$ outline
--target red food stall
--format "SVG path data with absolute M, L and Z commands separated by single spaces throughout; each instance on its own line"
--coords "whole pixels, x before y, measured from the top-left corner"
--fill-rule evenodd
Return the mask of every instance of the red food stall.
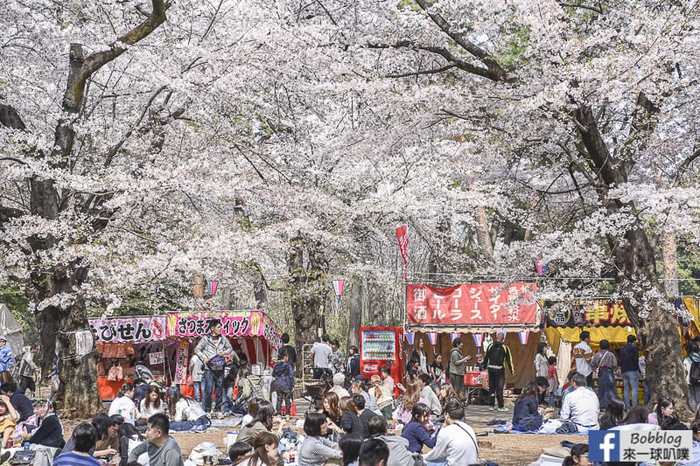
M 222 335 L 229 339 L 235 351 L 246 358 L 256 372 L 270 366 L 281 343 L 281 335 L 271 318 L 263 310 L 247 310 L 243 311 L 177 312 L 154 316 L 129 316 L 89 320 L 100 358 L 98 377 L 98 392 L 102 400 L 108 401 L 114 399 L 122 385 L 127 382 L 133 382 L 134 364 L 140 360 L 152 371 L 155 379 L 167 384 L 174 382 L 180 385 L 187 385 L 189 361 L 199 339 L 209 333 L 209 325 L 214 318 L 222 322 Z M 189 387 L 182 387 L 185 394 L 190 391 Z
M 403 373 L 403 363 L 401 360 L 401 346 L 403 331 L 402 327 L 382 326 L 361 326 L 360 331 L 360 373 L 362 377 L 367 379 L 376 374 L 378 375 L 382 367 L 389 367 L 392 378 L 398 383 L 402 381 Z
M 534 378 L 534 367 L 532 363 L 537 345 L 541 337 L 540 331 L 541 313 L 535 295 L 537 289 L 536 284 L 519 282 L 507 283 L 490 282 L 459 284 L 442 288 L 426 284 L 408 284 L 406 288 L 406 330 L 409 342 L 423 338 L 430 363 L 438 354 L 442 355 L 443 365 L 447 368 L 453 340 L 461 336 L 461 352 L 474 358 L 467 364 L 466 385 L 470 387 L 480 387 L 486 382 L 476 364 L 483 356 L 485 342 L 500 330 L 506 332 L 506 343 L 511 350 L 515 371 L 514 375 L 507 374 L 506 381 L 510 387 L 523 387 Z M 468 332 L 472 338 L 464 337 Z

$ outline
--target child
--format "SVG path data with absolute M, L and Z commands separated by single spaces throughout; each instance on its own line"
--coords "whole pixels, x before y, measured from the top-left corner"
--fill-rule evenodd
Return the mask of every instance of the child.
M 548 403 L 550 406 L 554 404 L 555 400 L 558 396 L 559 388 L 557 366 L 557 360 L 555 356 L 550 356 L 548 359 L 548 364 L 547 379 L 549 386 L 547 390 Z

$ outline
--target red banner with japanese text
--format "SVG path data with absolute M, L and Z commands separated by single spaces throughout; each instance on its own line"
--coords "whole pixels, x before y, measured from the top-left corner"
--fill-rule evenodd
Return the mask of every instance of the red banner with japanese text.
M 534 292 L 538 289 L 535 284 L 515 282 L 517 283 L 491 283 L 465 284 L 443 288 L 420 284 L 407 284 L 407 314 L 409 324 L 458 326 L 463 325 L 535 325 L 538 319 L 537 305 Z

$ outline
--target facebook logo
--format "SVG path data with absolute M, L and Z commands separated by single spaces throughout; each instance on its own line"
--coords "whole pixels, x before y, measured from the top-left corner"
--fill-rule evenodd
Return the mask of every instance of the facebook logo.
M 597 431 L 588 431 L 589 441 L 589 451 L 588 456 L 591 461 L 600 462 L 621 461 L 621 440 L 619 431 L 599 430 Z

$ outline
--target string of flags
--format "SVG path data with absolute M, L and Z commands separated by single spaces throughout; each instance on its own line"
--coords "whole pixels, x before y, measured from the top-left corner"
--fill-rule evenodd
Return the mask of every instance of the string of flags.
M 487 346 L 492 340 L 491 335 L 487 333 L 471 333 L 474 344 L 478 351 L 481 349 L 484 344 L 485 334 Z M 530 331 L 529 329 L 524 329 L 524 330 L 517 332 L 519 343 L 524 346 L 528 343 Z M 438 332 L 428 332 L 426 334 L 431 345 L 437 345 L 438 336 Z M 405 332 L 404 335 L 406 340 L 409 345 L 413 345 L 415 341 L 415 332 Z M 459 332 L 452 332 L 450 335 L 451 341 L 460 338 L 462 334 Z

